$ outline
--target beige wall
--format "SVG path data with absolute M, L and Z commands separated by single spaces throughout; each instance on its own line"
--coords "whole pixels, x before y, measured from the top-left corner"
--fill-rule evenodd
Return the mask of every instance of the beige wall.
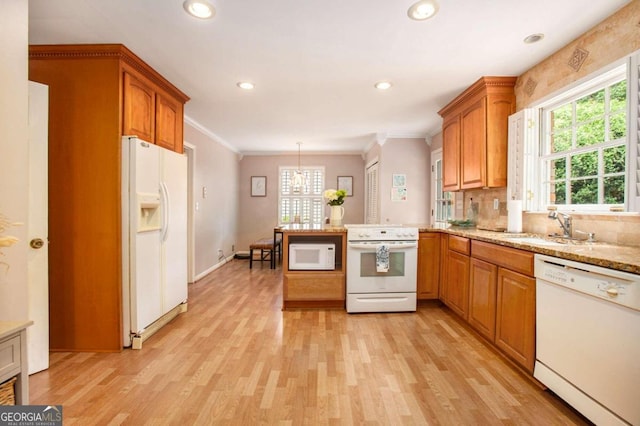
M 24 165 L 28 164 L 28 59 L 27 55 L 28 37 L 28 2 L 21 0 L 1 0 L 0 5 L 0 118 L 0 195 L 0 211 L 15 221 L 26 222 L 28 217 L 28 168 Z M 0 264 L 0 320 L 17 320 L 28 319 L 27 260 L 28 251 L 27 238 L 27 225 L 13 228 L 4 234 L 15 236 L 20 240 L 16 245 L 1 249 L 5 254 L 0 261 L 11 265 L 8 270 Z
M 547 96 L 556 92 L 586 76 L 635 51 L 640 49 L 640 0 L 634 0 L 626 6 L 575 40 L 524 73 L 519 77 L 515 87 L 518 110 L 526 107 Z M 587 57 L 577 70 L 569 65 L 577 49 Z
M 239 202 L 238 243 L 236 247 L 236 251 L 248 251 L 251 242 L 260 238 L 271 236 L 274 227 L 278 221 L 278 175 L 280 166 L 296 167 L 298 160 L 297 154 L 293 155 L 282 155 L 246 156 L 240 161 Z M 345 212 L 344 223 L 362 223 L 364 219 L 364 161 L 361 155 L 324 155 L 304 154 L 300 157 L 302 167 L 325 166 L 325 189 L 336 188 L 337 184 L 337 176 L 353 176 L 353 197 L 347 197 L 344 204 Z M 267 176 L 267 186 L 266 197 L 250 197 L 250 180 L 251 176 Z M 325 216 L 329 217 L 329 207 L 325 206 Z
M 195 277 L 199 278 L 220 264 L 218 249 L 222 250 L 225 257 L 233 256 L 232 246 L 236 244 L 236 234 L 239 214 L 238 203 L 238 155 L 209 136 L 193 127 L 185 121 L 184 136 L 185 142 L 195 146 L 194 202 L 199 207 L 195 213 Z M 206 199 L 203 195 L 203 188 L 206 188 Z
M 379 162 L 379 210 L 381 223 L 398 224 L 407 224 L 430 223 L 429 211 L 430 205 L 431 180 L 430 171 L 430 153 L 431 149 L 424 139 L 403 138 L 388 139 L 381 145 L 375 144 L 367 153 L 366 157 L 367 163 L 378 157 Z M 392 174 L 405 174 L 407 179 L 407 201 L 391 201 Z

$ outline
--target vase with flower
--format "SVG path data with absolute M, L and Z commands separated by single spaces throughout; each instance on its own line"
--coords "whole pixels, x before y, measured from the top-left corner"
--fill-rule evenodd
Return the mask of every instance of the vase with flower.
M 347 194 L 345 190 L 328 189 L 324 191 L 324 197 L 327 201 L 327 204 L 331 207 L 330 220 L 330 225 L 334 227 L 342 226 L 342 220 L 344 216 L 344 209 L 342 205 Z

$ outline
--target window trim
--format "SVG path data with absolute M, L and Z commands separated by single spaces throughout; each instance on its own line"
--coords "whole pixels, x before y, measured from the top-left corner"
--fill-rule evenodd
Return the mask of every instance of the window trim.
M 640 184 L 637 180 L 636 175 L 639 167 L 640 155 L 638 120 L 640 119 L 639 86 L 640 50 L 636 52 L 610 64 L 595 72 L 536 102 L 527 108 L 534 111 L 534 115 L 538 122 L 537 126 L 539 130 L 536 138 L 527 140 L 525 144 L 534 144 L 537 154 L 534 163 L 538 170 L 544 170 L 543 160 L 549 156 L 542 155 L 545 135 L 547 134 L 543 118 L 544 110 L 574 101 L 584 95 L 593 92 L 594 88 L 601 87 L 620 78 L 620 73 L 624 71 L 627 82 L 627 123 L 625 191 L 625 202 L 622 207 L 623 212 L 618 211 L 621 205 L 595 204 L 586 204 L 548 205 L 542 179 L 536 179 L 532 186 L 525 189 L 540 195 L 533 206 L 533 211 L 545 212 L 551 207 L 560 211 L 579 213 L 636 213 L 640 208 Z

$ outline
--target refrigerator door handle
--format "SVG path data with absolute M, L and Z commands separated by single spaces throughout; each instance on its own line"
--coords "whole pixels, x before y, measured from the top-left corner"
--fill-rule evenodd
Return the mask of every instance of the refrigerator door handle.
M 169 221 L 169 204 L 170 206 L 169 199 L 169 194 L 168 189 L 165 182 L 160 182 L 160 189 L 162 201 L 163 221 L 161 236 L 161 241 L 164 242 L 166 241 L 168 233 Z

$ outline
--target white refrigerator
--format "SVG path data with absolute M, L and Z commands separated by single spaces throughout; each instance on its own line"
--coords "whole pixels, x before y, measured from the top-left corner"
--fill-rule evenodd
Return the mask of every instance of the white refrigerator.
M 135 337 L 142 336 L 147 328 L 187 300 L 187 156 L 157 146 L 134 137 L 125 136 L 122 140 L 122 202 L 123 278 L 123 347 L 133 346 Z

